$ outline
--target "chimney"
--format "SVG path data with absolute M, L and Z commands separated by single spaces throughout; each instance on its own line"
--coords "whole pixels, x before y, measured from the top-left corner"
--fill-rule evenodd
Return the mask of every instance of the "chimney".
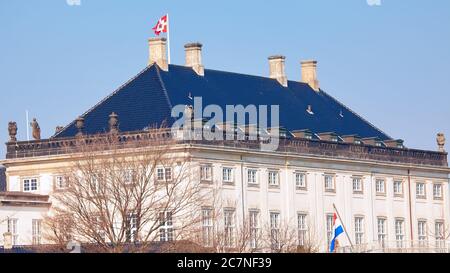
M 305 61 L 301 61 L 301 69 L 302 77 L 301 81 L 310 85 L 310 87 L 316 91 L 319 91 L 319 82 L 317 78 L 317 61 L 313 60 L 309 60 Z
M 287 78 L 285 72 L 285 56 L 277 55 L 273 56 L 271 56 L 267 59 L 269 59 L 270 73 L 270 78 L 275 79 L 283 86 L 286 87 L 288 86 Z
M 189 43 L 185 45 L 185 51 L 186 65 L 187 67 L 191 67 L 199 76 L 204 76 L 204 67 L 202 64 L 202 44 L 200 43 Z
M 166 38 L 150 38 L 149 41 L 149 65 L 156 63 L 162 70 L 167 71 L 168 71 L 167 49 L 166 48 L 167 41 Z

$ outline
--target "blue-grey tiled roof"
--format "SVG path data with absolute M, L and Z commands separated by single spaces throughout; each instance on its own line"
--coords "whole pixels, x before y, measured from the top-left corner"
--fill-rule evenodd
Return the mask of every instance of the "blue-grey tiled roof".
M 334 132 L 340 135 L 347 135 L 356 134 L 362 137 L 378 137 L 384 141 L 391 138 L 322 90 L 318 93 L 304 83 L 289 81 L 286 89 L 275 80 L 269 78 L 205 69 L 205 76 L 198 76 L 191 68 L 175 65 L 169 65 L 169 71 L 162 71 L 156 64 L 148 67 L 135 77 L 104 100 L 82 115 L 85 119 L 85 133 L 90 134 L 106 132 L 108 128 L 108 116 L 113 112 L 119 114 L 120 131 L 137 131 L 166 121 L 169 125 L 174 121 L 170 116 L 171 107 L 178 104 L 189 105 L 193 104 L 191 97 L 202 97 L 204 106 L 215 103 L 225 109 L 225 105 L 280 105 L 280 125 L 290 130 L 309 129 L 314 133 L 329 132 Z M 70 137 L 75 135 L 77 131 L 73 122 L 54 137 Z M 306 110 L 308 105 L 312 105 L 313 115 L 309 114 Z

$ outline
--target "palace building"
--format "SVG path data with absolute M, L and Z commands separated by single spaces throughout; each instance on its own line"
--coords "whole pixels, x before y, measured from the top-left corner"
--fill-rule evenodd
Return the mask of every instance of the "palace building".
M 51 138 L 20 141 L 16 139 L 16 125 L 11 123 L 6 159 L 0 162 L 6 169 L 5 192 L 0 193 L 0 245 L 17 246 L 44 244 L 42 236 L 43 220 L 52 208 L 52 194 L 59 185 L 61 170 L 70 158 L 70 148 L 79 137 L 106 134 L 113 131 L 128 141 L 151 134 L 151 128 L 163 124 L 172 125 L 175 121 L 170 112 L 177 105 L 192 107 L 194 97 L 201 97 L 204 105 L 217 105 L 224 109 L 229 105 L 279 105 L 279 135 L 271 135 L 271 127 L 266 129 L 268 135 L 279 139 L 278 149 L 271 151 L 262 150 L 258 144 L 261 139 L 253 140 L 246 138 L 238 140 L 209 141 L 202 139 L 186 139 L 170 132 L 168 137 L 177 139 L 176 146 L 190 157 L 206 187 L 214 186 L 221 189 L 221 194 L 235 203 L 223 208 L 227 232 L 233 233 L 239 223 L 252 219 L 250 226 L 252 230 L 262 229 L 266 224 L 271 231 L 278 231 L 284 222 L 295 231 L 297 245 L 303 245 L 307 236 L 313 236 L 319 251 L 327 252 L 333 225 L 333 215 L 336 207 L 348 234 L 341 245 L 351 247 L 351 251 L 448 251 L 449 247 L 447 239 L 450 235 L 449 168 L 442 135 L 438 139 L 439 151 L 416 150 L 405 146 L 403 140 L 391 137 L 321 89 L 317 75 L 317 62 L 312 60 L 300 62 L 298 79 L 288 80 L 285 71 L 285 56 L 272 56 L 268 58 L 269 75 L 264 77 L 207 69 L 202 62 L 202 45 L 198 43 L 186 44 L 186 65 L 168 64 L 165 38 L 149 39 L 149 65 L 126 83 L 65 127 L 59 127 Z M 215 131 L 223 130 L 224 123 L 247 136 L 249 125 L 226 120 L 215 127 Z M 203 231 L 208 231 L 211 223 L 205 220 L 200 222 Z M 206 205 L 201 208 L 207 216 L 209 209 Z M 171 232 L 178 232 L 175 224 Z M 170 236 L 166 236 L 160 240 L 170 240 Z

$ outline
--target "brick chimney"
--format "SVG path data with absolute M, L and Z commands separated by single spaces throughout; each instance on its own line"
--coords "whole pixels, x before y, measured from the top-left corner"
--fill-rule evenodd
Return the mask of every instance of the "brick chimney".
M 319 91 L 319 82 L 317 78 L 317 61 L 313 60 L 309 60 L 305 61 L 301 61 L 301 81 L 310 85 L 310 87 L 316 91 Z
M 167 42 L 166 38 L 150 38 L 149 41 L 149 65 L 156 63 L 162 70 L 167 71 L 168 71 L 167 49 L 167 45 L 166 47 Z
M 186 65 L 187 67 L 191 67 L 199 76 L 204 76 L 204 67 L 202 63 L 202 44 L 200 43 L 189 43 L 185 45 L 185 51 Z
M 286 87 L 288 86 L 288 81 L 285 72 L 285 56 L 277 55 L 273 56 L 271 56 L 267 59 L 269 59 L 270 73 L 270 78 L 275 79 L 283 86 Z

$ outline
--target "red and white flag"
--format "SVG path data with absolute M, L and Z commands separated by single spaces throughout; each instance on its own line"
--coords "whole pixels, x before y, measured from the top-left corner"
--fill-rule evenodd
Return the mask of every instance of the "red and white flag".
M 161 17 L 156 25 L 153 29 L 155 33 L 155 34 L 159 36 L 161 32 L 166 33 L 168 32 L 168 15 L 163 15 L 165 16 Z

